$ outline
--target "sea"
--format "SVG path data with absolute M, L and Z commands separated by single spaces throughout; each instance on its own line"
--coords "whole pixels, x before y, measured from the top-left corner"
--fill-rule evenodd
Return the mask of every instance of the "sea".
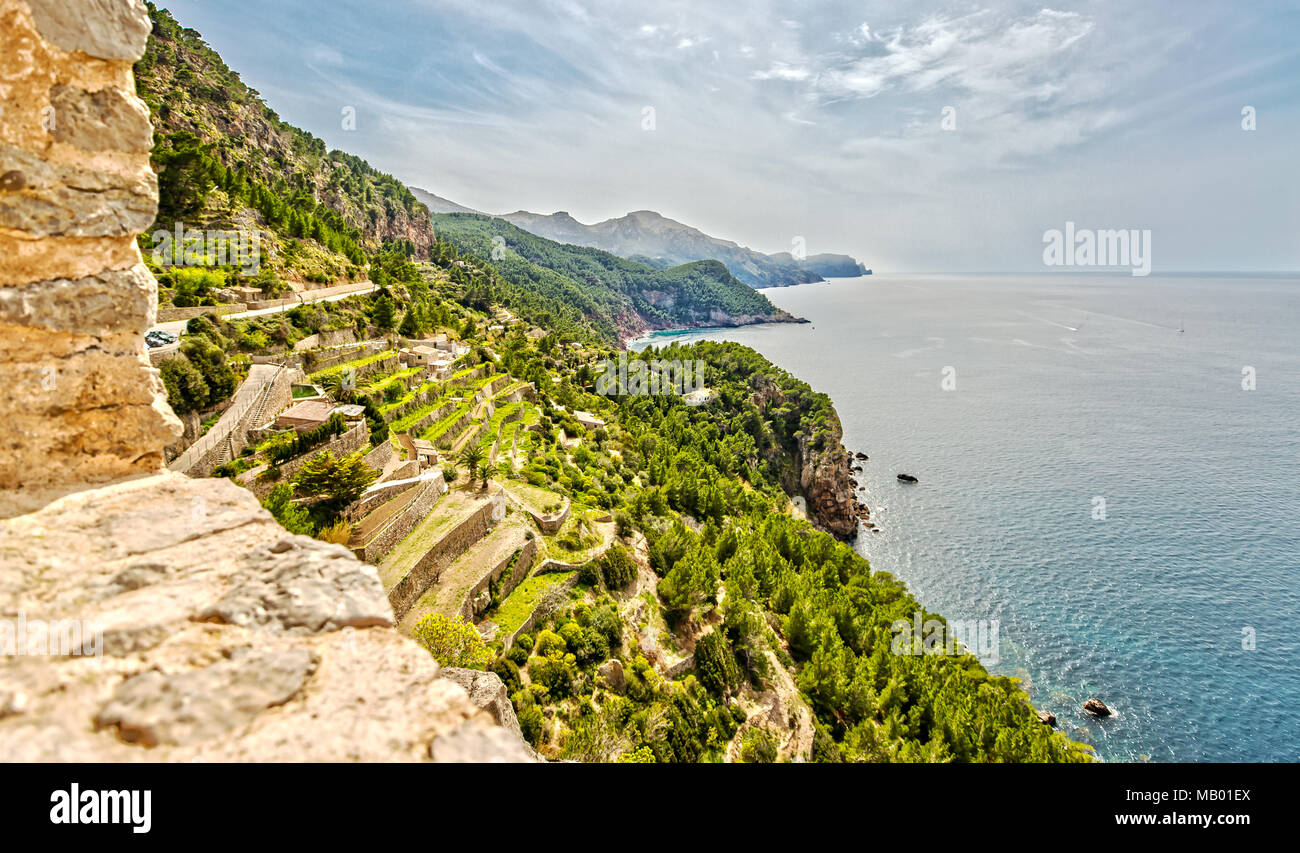
M 1300 277 L 1293 275 L 876 275 L 764 290 L 772 303 L 810 322 L 660 333 L 633 343 L 632 348 L 708 339 L 744 343 L 832 398 L 843 423 L 845 446 L 869 456 L 857 477 L 878 532 L 863 531 L 854 545 L 874 567 L 903 579 L 926 608 L 997 635 L 981 656 L 990 671 L 1019 678 L 1038 708 L 1055 713 L 1060 730 L 1093 746 L 1105 762 L 1300 761 Z M 1095 719 L 1081 708 L 1093 696 L 1112 708 L 1112 717 Z M 917 476 L 915 485 L 897 481 L 899 472 Z

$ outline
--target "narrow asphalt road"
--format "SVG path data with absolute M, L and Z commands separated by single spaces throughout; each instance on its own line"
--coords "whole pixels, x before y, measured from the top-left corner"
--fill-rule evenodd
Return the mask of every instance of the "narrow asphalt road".
M 368 288 L 363 288 L 355 291 L 310 299 L 302 299 L 298 302 L 275 307 L 221 315 L 223 319 L 228 320 L 251 318 L 291 310 L 299 305 L 325 301 L 337 301 L 356 295 L 373 292 L 379 286 L 373 284 Z M 159 330 L 168 332 L 179 337 L 184 334 L 188 320 L 177 320 L 157 323 L 149 331 Z M 178 347 L 179 343 L 160 348 L 151 348 L 150 352 L 166 352 Z

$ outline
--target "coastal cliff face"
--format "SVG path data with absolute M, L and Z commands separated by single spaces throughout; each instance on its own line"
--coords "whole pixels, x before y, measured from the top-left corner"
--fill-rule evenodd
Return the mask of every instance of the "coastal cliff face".
M 817 523 L 840 539 L 851 539 L 857 535 L 858 522 L 847 452 L 842 445 L 842 432 L 838 415 L 832 412 L 834 423 L 832 432 L 824 434 L 821 450 L 814 448 L 811 441 L 805 437 L 799 438 L 799 455 L 802 465 L 800 472 L 800 486 L 807 500 L 809 512 Z
M 858 521 L 847 451 L 842 444 L 842 426 L 837 413 L 831 408 L 818 419 L 814 434 L 810 435 L 804 428 L 794 434 L 795 448 L 794 458 L 781 466 L 782 487 L 790 494 L 802 492 L 807 502 L 809 519 L 840 539 L 849 540 L 857 535 Z M 761 411 L 768 412 L 791 404 L 772 377 L 757 375 L 751 380 L 755 388 L 754 401 Z

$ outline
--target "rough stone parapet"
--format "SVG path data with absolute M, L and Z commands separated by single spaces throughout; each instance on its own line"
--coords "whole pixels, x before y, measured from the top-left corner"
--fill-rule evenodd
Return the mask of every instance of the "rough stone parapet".
M 161 381 L 147 359 L 142 334 L 155 321 L 156 283 L 143 264 L 134 237 L 152 223 L 157 209 L 157 181 L 149 161 L 152 133 L 147 110 L 135 93 L 130 64 L 144 52 L 150 22 L 140 0 L 0 0 L 0 80 L 6 81 L 0 108 L 0 363 L 10 381 L 0 416 L 0 517 L 12 516 L 86 485 L 155 472 L 163 465 L 163 447 L 180 435 L 181 425 L 164 402 Z

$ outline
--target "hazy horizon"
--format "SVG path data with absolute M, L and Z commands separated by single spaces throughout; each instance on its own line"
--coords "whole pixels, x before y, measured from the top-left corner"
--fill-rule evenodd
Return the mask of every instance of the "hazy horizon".
M 649 9 L 563 0 L 479 4 L 456 0 L 406 0 L 381 11 L 353 1 L 318 5 L 292 0 L 271 7 L 238 0 L 221 5 L 181 0 L 164 5 L 205 39 L 285 119 L 408 183 L 485 213 L 565 211 L 588 224 L 645 209 L 762 252 L 788 251 L 800 236 L 810 254 L 842 251 L 880 272 L 1043 272 L 1043 234 L 1070 221 L 1085 229 L 1150 229 L 1154 272 L 1285 272 L 1300 268 L 1300 184 L 1293 153 L 1300 131 L 1300 49 L 1287 36 L 1300 21 L 1294 5 L 1268 2 L 1251 9 L 1166 2 L 1135 9 L 1116 3 L 1029 4 L 767 3 L 757 15 L 741 4 L 666 2 Z

